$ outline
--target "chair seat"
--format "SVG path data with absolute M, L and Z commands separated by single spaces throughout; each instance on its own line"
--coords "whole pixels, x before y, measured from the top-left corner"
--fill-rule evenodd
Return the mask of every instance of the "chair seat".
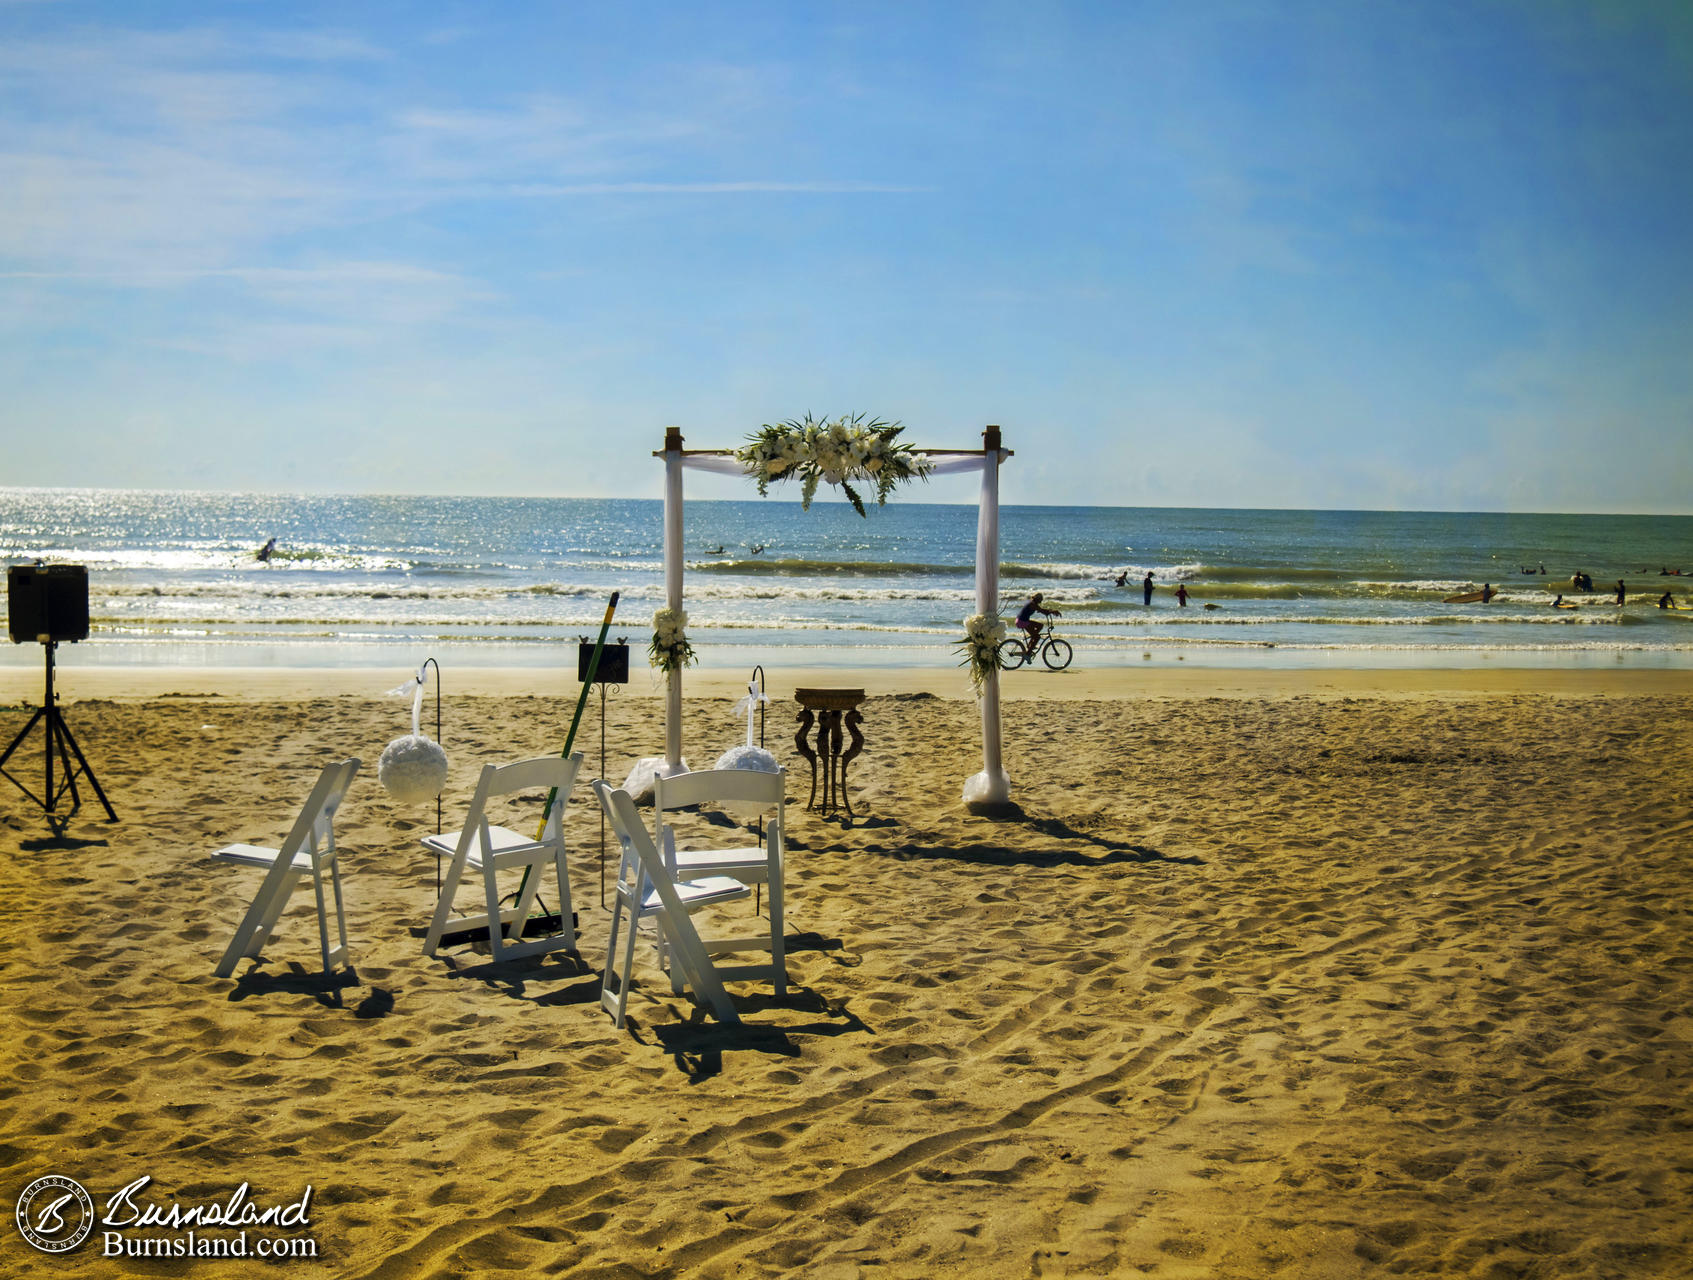
M 239 864 L 263 868 L 271 867 L 279 856 L 279 850 L 246 844 L 235 844 L 212 852 L 211 857 Z M 293 856 L 293 869 L 302 873 L 312 871 L 311 856 L 302 850 Z
M 532 838 L 498 825 L 490 825 L 489 830 L 492 851 L 496 859 L 510 853 L 538 850 L 545 847 Z M 456 855 L 459 833 L 423 836 L 422 842 L 427 848 L 441 856 L 450 857 Z M 472 840 L 465 863 L 468 868 L 480 870 L 482 866 L 480 841 Z
M 686 908 L 708 905 L 715 902 L 738 900 L 750 896 L 750 890 L 743 884 L 731 878 L 719 876 L 689 881 L 678 881 L 674 887 L 681 904 Z M 658 911 L 663 906 L 657 890 L 648 893 L 642 904 L 642 913 Z
M 682 878 L 698 878 L 688 875 L 692 871 L 708 870 L 735 878 L 742 878 L 742 873 L 764 879 L 768 874 L 768 853 L 761 845 L 735 849 L 675 850 L 675 857 L 678 875 Z

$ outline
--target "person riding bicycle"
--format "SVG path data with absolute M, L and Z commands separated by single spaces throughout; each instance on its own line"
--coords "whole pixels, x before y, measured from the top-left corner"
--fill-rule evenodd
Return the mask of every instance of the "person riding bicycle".
M 1016 627 L 1026 632 L 1029 652 L 1032 654 L 1038 644 L 1043 624 L 1032 616 L 1037 612 L 1051 616 L 1061 616 L 1061 610 L 1046 607 L 1042 604 L 1043 596 L 1041 592 L 1035 592 L 1021 609 L 1015 621 Z

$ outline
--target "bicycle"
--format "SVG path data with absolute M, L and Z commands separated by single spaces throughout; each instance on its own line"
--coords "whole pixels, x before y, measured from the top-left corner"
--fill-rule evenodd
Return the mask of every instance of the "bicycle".
M 1003 670 L 1014 670 L 1032 662 L 1037 654 L 1048 669 L 1055 671 L 1066 669 L 1073 659 L 1073 648 L 1067 641 L 1054 637 L 1052 625 L 1048 623 L 1043 628 L 1037 641 L 1031 648 L 1026 635 L 1013 635 L 1002 641 L 995 652 L 998 663 Z

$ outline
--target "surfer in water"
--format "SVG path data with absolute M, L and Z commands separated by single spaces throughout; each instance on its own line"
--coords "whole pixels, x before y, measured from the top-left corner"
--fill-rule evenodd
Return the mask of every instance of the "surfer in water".
M 1125 587 L 1128 574 L 1128 571 L 1125 569 L 1116 576 L 1114 580 L 1115 587 Z
M 1626 601 L 1626 588 L 1624 580 L 1619 579 L 1617 583 L 1615 604 L 1620 607 L 1625 605 Z
M 1487 604 L 1497 593 L 1491 586 L 1490 583 L 1484 583 L 1481 595 L 1482 603 Z
M 1154 589 L 1153 574 L 1149 571 L 1145 576 L 1143 583 L 1143 601 L 1146 606 L 1150 606 Z
M 1667 591 L 1659 598 L 1657 607 L 1660 609 L 1673 609 L 1677 608 L 1673 600 L 1672 593 Z
M 271 558 L 275 550 L 276 542 L 276 538 L 272 537 L 255 553 L 257 559 L 261 562 L 268 562 Z

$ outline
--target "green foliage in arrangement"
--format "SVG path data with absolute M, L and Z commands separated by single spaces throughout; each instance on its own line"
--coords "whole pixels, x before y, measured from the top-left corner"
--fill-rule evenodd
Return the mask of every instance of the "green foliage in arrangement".
M 875 419 L 866 422 L 861 414 L 820 421 L 807 414 L 803 419 L 763 425 L 735 455 L 757 483 L 760 496 L 767 496 L 769 483 L 801 478 L 803 508 L 808 509 L 820 483 L 837 484 L 861 517 L 867 513 L 856 485 L 873 487 L 880 506 L 900 484 L 914 478 L 926 478 L 934 463 L 910 445 L 898 442 L 904 426 Z

